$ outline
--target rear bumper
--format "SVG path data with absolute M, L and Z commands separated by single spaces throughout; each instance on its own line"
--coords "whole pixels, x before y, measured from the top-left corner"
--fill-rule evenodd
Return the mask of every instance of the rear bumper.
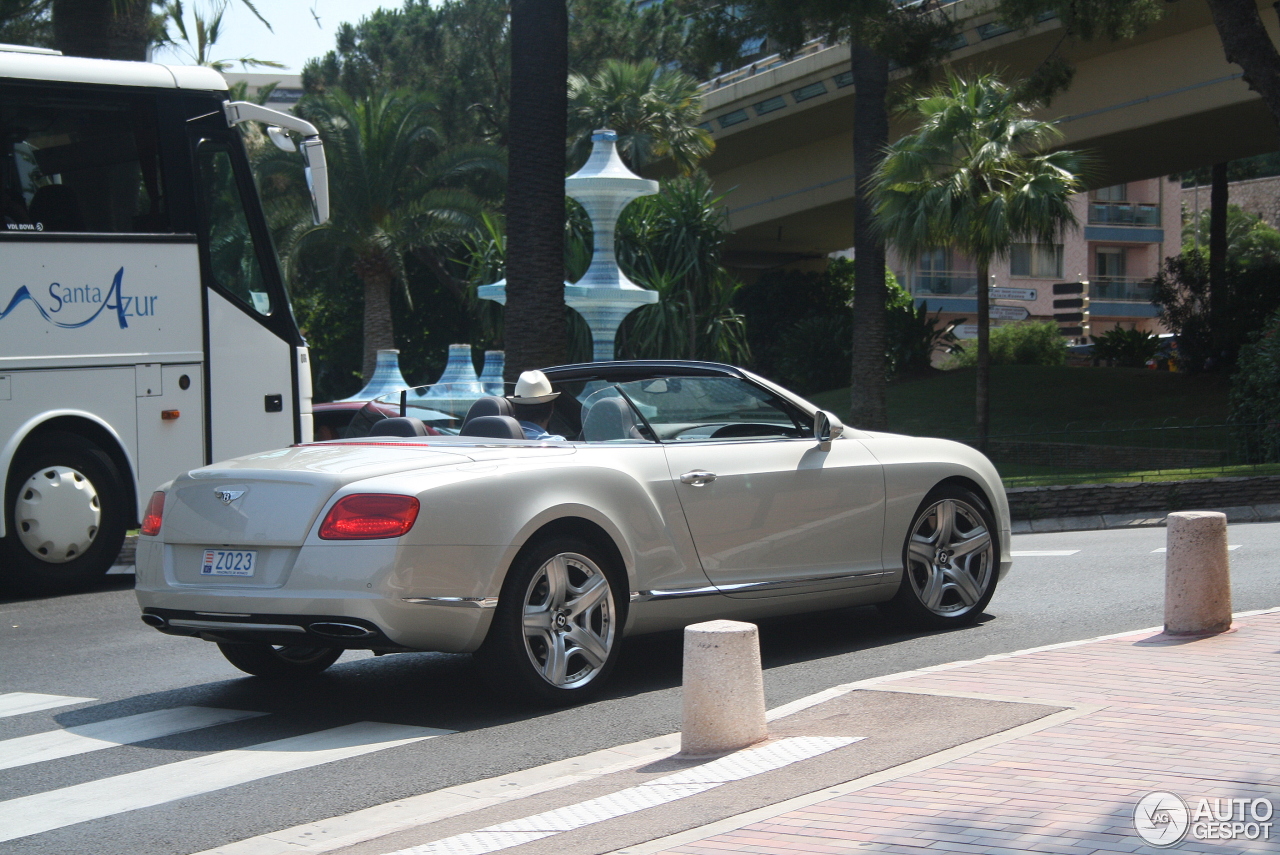
M 222 614 L 158 608 L 146 608 L 142 615 L 143 622 L 165 634 L 199 638 L 214 642 L 254 642 L 278 645 L 298 645 L 401 652 L 413 649 L 396 644 L 376 625 L 364 619 L 333 615 L 306 616 L 262 614 Z

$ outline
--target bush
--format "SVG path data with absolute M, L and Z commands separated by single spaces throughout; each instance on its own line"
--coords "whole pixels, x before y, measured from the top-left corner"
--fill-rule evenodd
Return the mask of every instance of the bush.
M 1246 463 L 1280 462 L 1280 311 L 1273 315 L 1251 341 L 1240 349 L 1236 372 L 1233 376 L 1229 400 L 1234 438 Z
M 1154 357 L 1159 347 L 1159 337 L 1145 331 L 1140 331 L 1133 327 L 1125 329 L 1118 325 L 1100 336 L 1091 337 L 1094 347 L 1093 354 L 1096 359 L 1104 361 L 1110 365 L 1122 367 L 1144 367 L 1148 361 Z
M 1054 366 L 1064 365 L 1066 361 L 1067 347 L 1065 339 L 1059 333 L 1057 324 L 1051 321 L 1030 323 L 1020 323 L 992 328 L 990 336 L 990 357 L 992 365 L 1031 365 Z M 977 360 L 977 342 L 966 343 L 955 355 L 951 363 L 952 367 L 973 367 Z

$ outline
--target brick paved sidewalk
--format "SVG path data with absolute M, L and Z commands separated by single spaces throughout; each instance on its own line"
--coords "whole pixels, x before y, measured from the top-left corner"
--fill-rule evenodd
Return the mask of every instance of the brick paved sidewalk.
M 1047 727 L 990 744 L 962 757 L 877 782 L 844 794 L 664 850 L 675 855 L 723 855 L 727 852 L 764 853 L 977 853 L 992 855 L 1033 852 L 1071 855 L 1174 852 L 1179 853 L 1280 852 L 1280 611 L 1238 618 L 1236 632 L 1180 643 L 1144 632 L 905 677 L 880 684 L 884 690 L 1030 701 L 1077 708 Z M 1133 817 L 1138 800 L 1156 790 L 1180 795 L 1192 812 L 1191 834 L 1172 849 L 1149 846 L 1134 832 Z M 1200 800 L 1240 821 L 1241 811 L 1215 799 L 1266 799 L 1276 810 L 1269 839 L 1195 840 Z M 1257 813 L 1268 812 L 1267 802 L 1256 802 Z

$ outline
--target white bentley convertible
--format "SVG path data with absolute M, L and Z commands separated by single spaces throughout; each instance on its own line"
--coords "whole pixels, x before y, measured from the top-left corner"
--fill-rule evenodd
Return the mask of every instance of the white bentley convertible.
M 545 369 L 556 391 L 548 432 L 562 439 L 526 440 L 508 399 L 427 386 L 371 403 L 356 415 L 346 437 L 242 457 L 186 473 L 152 497 L 137 548 L 137 593 L 144 621 L 162 632 L 211 640 L 240 669 L 261 676 L 297 676 L 327 669 L 344 650 L 477 652 L 496 678 L 542 700 L 564 703 L 589 695 L 605 681 L 625 637 L 715 618 L 743 619 L 875 603 L 914 623 L 943 628 L 977 620 L 1009 566 L 1009 512 L 1000 479 L 984 455 L 960 443 L 846 429 L 835 416 L 742 369 L 701 362 L 614 362 Z

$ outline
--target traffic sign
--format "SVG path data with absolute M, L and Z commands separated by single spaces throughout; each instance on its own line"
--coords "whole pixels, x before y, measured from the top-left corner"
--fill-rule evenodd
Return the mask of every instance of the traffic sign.
M 1038 298 L 1036 289 L 1023 289 L 1004 287 L 990 287 L 989 294 L 992 299 L 1034 301 Z
M 1004 320 L 1019 321 L 1027 319 L 1029 315 L 1028 309 L 1021 307 L 997 306 L 991 306 L 989 309 L 989 317 L 994 320 Z

